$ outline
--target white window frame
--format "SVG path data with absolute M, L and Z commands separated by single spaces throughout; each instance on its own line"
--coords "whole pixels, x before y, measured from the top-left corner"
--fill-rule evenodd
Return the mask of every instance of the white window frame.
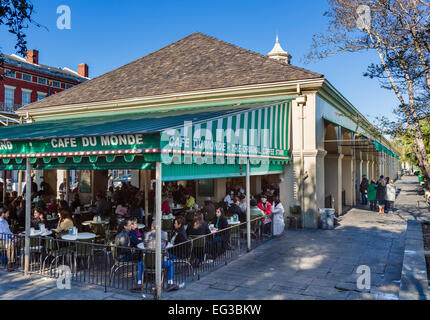
M 29 82 L 33 82 L 33 76 L 30 74 L 26 73 L 22 73 L 22 80 L 25 81 Z M 28 80 L 24 79 L 24 75 L 26 75 L 30 77 L 30 80 Z
M 16 87 L 7 85 L 4 85 L 5 90 L 4 97 L 4 111 L 11 111 L 12 112 L 14 111 L 15 99 L 15 91 Z M 8 106 L 6 102 L 6 93 L 7 91 L 11 91 L 13 92 L 12 97 L 13 97 L 12 101 L 12 105 L 10 110 L 8 108 Z
M 30 104 L 31 102 L 31 95 L 33 90 L 29 89 L 25 89 L 23 88 L 21 89 L 22 93 L 22 106 L 28 105 L 26 104 L 24 104 L 24 98 L 23 100 L 24 94 L 24 93 L 28 93 L 29 95 L 29 99 L 28 104 Z
M 38 90 L 37 95 L 38 102 L 39 101 L 43 99 L 46 98 L 47 94 L 48 93 L 43 92 L 39 92 Z M 41 96 L 43 96 L 43 98 L 41 99 L 38 98 Z

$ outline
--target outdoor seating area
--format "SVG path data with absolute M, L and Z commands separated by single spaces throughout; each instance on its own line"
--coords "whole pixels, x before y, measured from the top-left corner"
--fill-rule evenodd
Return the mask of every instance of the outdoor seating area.
M 116 188 L 110 187 L 106 193 L 98 193 L 95 200 L 81 204 L 79 193 L 71 193 L 64 198 L 73 199 L 69 201 L 47 197 L 37 186 L 32 187 L 31 204 L 29 272 L 57 278 L 63 274 L 65 265 L 69 268 L 72 280 L 111 288 L 154 293 L 155 279 L 155 222 L 152 218 L 152 211 L 146 216 L 144 208 L 153 208 L 155 199 L 153 193 L 146 198 L 144 192 L 128 183 L 123 183 Z M 161 224 L 163 256 L 162 281 L 165 290 L 177 290 L 188 281 L 198 279 L 200 275 L 226 263 L 239 255 L 247 252 L 246 194 L 241 186 L 229 187 L 223 200 L 215 204 L 206 197 L 202 208 L 195 201 L 196 193 L 193 183 L 189 182 L 184 186 L 175 182 L 165 182 L 162 187 L 162 211 Z M 20 217 L 25 213 L 25 200 L 16 194 L 6 193 L 2 207 L 10 226 L 11 234 L 0 234 L 0 266 L 21 270 L 25 264 L 25 225 Z M 251 197 L 251 242 L 254 247 L 273 236 L 270 203 L 274 205 L 280 191 L 273 185 L 265 185 L 261 194 Z M 129 240 L 122 241 L 124 229 Z

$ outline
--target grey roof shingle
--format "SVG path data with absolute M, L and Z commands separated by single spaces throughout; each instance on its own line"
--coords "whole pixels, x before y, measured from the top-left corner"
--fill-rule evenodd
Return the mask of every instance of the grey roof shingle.
M 290 65 L 287 65 L 255 52 L 247 50 L 206 35 L 196 32 L 169 45 L 121 67 L 67 90 L 21 108 L 20 111 L 55 106 L 115 100 L 184 92 L 258 84 L 307 79 L 323 78 L 323 75 Z

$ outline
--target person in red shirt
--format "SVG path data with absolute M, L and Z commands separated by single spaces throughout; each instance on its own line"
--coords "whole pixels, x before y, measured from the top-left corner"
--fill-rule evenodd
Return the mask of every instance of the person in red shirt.
M 267 196 L 263 194 L 260 197 L 260 201 L 257 205 L 258 208 L 262 210 L 266 217 L 262 219 L 262 226 L 261 224 L 262 229 L 262 233 L 271 233 L 271 224 L 272 220 L 271 218 L 272 214 L 271 210 L 271 206 L 270 202 L 267 201 Z
M 161 210 L 162 208 L 162 214 L 168 215 L 171 211 L 171 209 L 166 197 L 167 196 L 163 196 L 162 199 L 163 202 L 162 203 Z

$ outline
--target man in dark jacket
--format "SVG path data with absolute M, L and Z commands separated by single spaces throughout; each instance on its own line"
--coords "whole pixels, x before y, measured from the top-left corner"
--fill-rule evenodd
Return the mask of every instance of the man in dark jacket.
M 246 213 L 245 215 L 240 207 L 240 200 L 238 197 L 234 197 L 234 202 L 230 207 L 228 211 L 229 211 L 230 216 L 237 214 L 239 218 L 240 222 L 246 222 Z
M 386 187 L 386 183 L 383 175 L 381 175 L 379 180 L 378 181 L 376 189 L 376 197 L 378 202 L 379 210 L 378 214 L 383 214 L 384 212 L 385 201 Z
M 367 178 L 364 174 L 360 185 L 361 201 L 362 206 L 363 205 L 367 205 L 367 195 L 366 197 L 367 190 L 369 183 L 368 179 Z
M 174 221 L 174 226 L 175 230 L 169 242 L 175 247 L 170 250 L 171 258 L 185 258 L 189 256 L 190 243 L 187 243 L 181 246 L 179 245 L 188 241 L 188 238 L 184 227 L 185 221 L 184 216 L 177 216 Z

